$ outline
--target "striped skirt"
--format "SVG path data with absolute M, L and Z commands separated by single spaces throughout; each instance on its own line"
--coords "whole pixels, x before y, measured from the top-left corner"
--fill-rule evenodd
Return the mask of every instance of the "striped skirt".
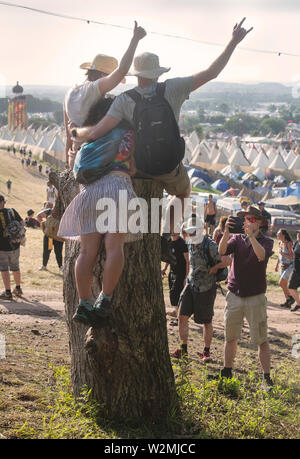
M 82 185 L 80 193 L 75 197 L 66 209 L 61 219 L 58 234 L 61 238 L 77 240 L 83 235 L 97 232 L 105 234 L 106 232 L 115 233 L 121 232 L 127 233 L 126 242 L 131 242 L 142 239 L 142 233 L 130 233 L 127 229 L 127 222 L 130 214 L 120 197 L 121 194 L 123 198 L 126 196 L 127 202 L 137 197 L 133 189 L 130 177 L 126 175 L 120 175 L 112 173 L 103 177 L 89 185 Z

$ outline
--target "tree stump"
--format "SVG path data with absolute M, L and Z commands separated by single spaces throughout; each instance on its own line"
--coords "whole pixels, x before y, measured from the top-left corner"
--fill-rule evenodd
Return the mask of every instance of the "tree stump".
M 110 416 L 125 420 L 146 421 L 153 422 L 167 419 L 171 411 L 178 408 L 178 404 L 173 373 L 169 355 L 165 308 L 161 276 L 160 253 L 160 234 L 143 234 L 143 240 L 125 244 L 125 267 L 113 297 L 114 314 L 107 327 L 97 330 L 72 321 L 78 302 L 74 271 L 75 262 L 79 252 L 79 243 L 75 241 L 66 241 L 64 269 L 64 298 L 69 337 L 73 388 L 75 396 L 79 395 L 84 384 L 91 389 L 93 397 L 106 407 Z M 65 171 L 59 174 L 52 173 L 50 179 L 57 189 L 65 209 L 79 190 L 71 171 Z M 133 179 L 136 194 L 148 202 L 150 212 L 150 198 L 161 198 L 163 189 L 158 183 L 151 180 Z M 96 298 L 101 289 L 101 261 L 104 255 L 102 249 L 94 271 L 93 293 Z

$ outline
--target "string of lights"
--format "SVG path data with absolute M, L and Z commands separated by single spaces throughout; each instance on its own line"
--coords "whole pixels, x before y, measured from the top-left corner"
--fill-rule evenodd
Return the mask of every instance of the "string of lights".
M 128 30 L 132 30 L 132 28 L 120 25 L 103 22 L 97 20 L 73 16 L 65 14 L 53 12 L 49 11 L 26 6 L 18 4 L 0 1 L 0 5 L 5 6 L 27 10 L 36 13 L 47 15 L 64 19 L 82 22 L 88 24 L 94 24 L 103 26 L 107 26 L 116 28 Z M 202 44 L 212 46 L 224 46 L 224 44 L 200 40 L 178 35 L 168 34 L 152 31 L 147 31 L 147 33 L 175 39 L 184 40 Z M 295 54 L 287 52 L 270 50 L 258 49 L 243 47 L 237 47 L 241 50 L 257 53 L 271 54 L 279 56 L 300 57 L 300 54 Z

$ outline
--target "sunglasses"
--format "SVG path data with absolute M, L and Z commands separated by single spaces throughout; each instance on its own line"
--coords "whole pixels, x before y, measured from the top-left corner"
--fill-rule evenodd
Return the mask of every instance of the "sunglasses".
M 245 221 L 246 220 L 252 223 L 256 223 L 258 220 L 254 217 L 245 217 Z

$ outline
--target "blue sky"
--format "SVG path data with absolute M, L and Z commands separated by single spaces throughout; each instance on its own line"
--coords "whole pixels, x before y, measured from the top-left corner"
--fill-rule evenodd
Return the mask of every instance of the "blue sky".
M 234 23 L 246 16 L 245 26 L 255 28 L 246 38 L 241 46 L 249 48 L 279 51 L 300 54 L 300 2 L 293 0 L 129 0 L 115 0 L 103 2 L 96 0 L 20 0 L 19 4 L 59 13 L 76 16 L 131 28 L 135 19 L 149 31 L 148 35 L 139 45 L 138 52 L 151 51 L 159 54 L 161 65 L 172 67 L 167 77 L 186 76 L 204 69 L 221 53 L 223 46 L 210 46 L 185 40 L 165 37 L 150 33 L 151 31 L 167 34 L 184 36 L 195 40 L 225 44 L 229 41 Z M 81 63 L 91 60 L 98 53 L 110 54 L 120 59 L 128 44 L 132 34 L 130 30 L 84 23 L 47 16 L 23 10 L 0 5 L 1 44 L 0 53 L 0 84 L 13 85 L 18 79 L 22 85 L 31 84 L 65 85 L 70 86 L 83 80 L 84 76 L 83 71 L 78 68 Z M 291 83 L 300 76 L 300 57 L 290 57 L 251 52 L 237 49 L 227 67 L 219 77 L 218 81 L 246 82 L 255 81 L 273 81 Z M 134 83 L 134 78 L 128 78 L 128 83 Z

